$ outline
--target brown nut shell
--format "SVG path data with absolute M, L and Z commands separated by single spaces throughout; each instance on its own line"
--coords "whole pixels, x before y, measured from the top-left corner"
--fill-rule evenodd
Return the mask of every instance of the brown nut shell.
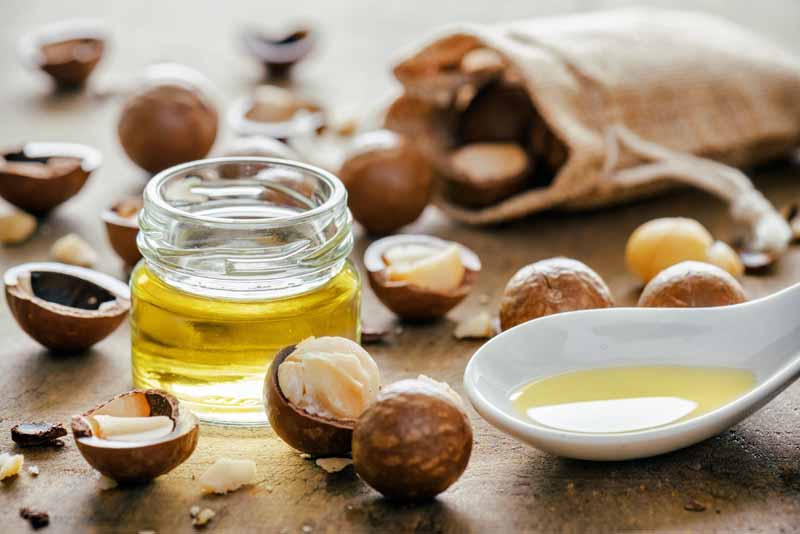
M 528 134 L 535 115 L 535 111 L 525 86 L 499 81 L 490 84 L 479 91 L 459 118 L 458 133 L 459 137 L 463 143 L 484 142 L 509 142 L 522 143 Z
M 355 426 L 352 449 L 354 466 L 360 477 L 387 498 L 402 501 L 420 501 L 433 498 L 453 484 L 465 470 L 471 454 L 473 436 L 471 426 L 464 409 L 428 382 L 416 379 L 398 381 L 384 388 L 376 401 L 360 417 Z
M 607 285 L 597 273 L 581 262 L 573 259 L 556 257 L 529 264 L 518 271 L 509 281 L 502 296 L 499 313 L 501 327 L 504 331 L 517 325 L 543 316 L 570 311 L 612 307 L 614 303 L 611 293 Z
M 100 152 L 90 146 L 68 143 L 30 142 L 21 146 L 8 149 L 0 153 L 0 196 L 21 209 L 34 214 L 43 215 L 70 198 L 80 191 L 93 171 L 100 166 L 102 159 Z
M 199 424 L 195 415 L 188 411 L 181 411 L 177 399 L 168 393 L 160 390 L 149 389 L 145 390 L 134 390 L 121 394 L 81 415 L 72 417 L 72 431 L 77 447 L 88 463 L 98 471 L 122 484 L 129 484 L 146 482 L 170 471 L 188 459 L 196 448 L 199 432 Z M 153 442 L 110 442 L 94 436 L 92 426 L 87 417 L 102 415 L 141 417 L 164 415 L 175 421 L 175 427 L 170 434 Z
M 131 197 L 116 202 L 101 214 L 106 230 L 108 239 L 116 254 L 129 266 L 135 265 L 142 257 L 137 245 L 138 225 L 136 216 L 143 206 L 143 201 L 141 197 Z
M 101 59 L 106 47 L 107 33 L 101 21 L 74 19 L 60 22 L 43 27 L 22 38 L 20 45 L 20 51 L 24 62 L 32 66 L 38 67 L 52 78 L 58 88 L 69 89 L 82 87 Z
M 430 236 L 403 234 L 386 237 L 372 243 L 365 252 L 364 261 L 371 287 L 380 301 L 402 319 L 410 321 L 426 321 L 440 318 L 457 305 L 471 292 L 481 269 L 480 259 L 474 252 L 462 245 L 458 244 L 462 262 L 465 268 L 465 273 L 460 285 L 450 292 L 439 292 L 419 287 L 403 281 L 389 280 L 386 274 L 387 265 L 384 260 L 384 255 L 387 250 L 396 246 L 415 244 L 428 245 L 443 248 L 453 243 Z
M 122 111 L 118 125 L 118 136 L 123 148 L 130 159 L 145 171 L 155 173 L 178 164 L 202 158 L 208 154 L 216 138 L 218 125 L 217 112 L 199 88 L 188 84 L 165 80 L 154 84 L 128 99 Z
M 81 352 L 105 338 L 121 324 L 130 309 L 130 296 L 128 286 L 115 278 L 90 269 L 57 263 L 28 263 L 13 267 L 5 272 L 4 279 L 7 304 L 21 328 L 35 340 L 49 349 L 60 352 Z
M 741 303 L 747 300 L 746 294 L 738 281 L 726 271 L 714 265 L 702 262 L 690 261 L 685 261 L 672 266 L 662 271 L 647 284 L 640 297 L 638 305 L 642 307 L 714 307 Z
M 513 143 L 473 143 L 460 148 L 451 154 L 448 173 L 444 176 L 445 194 L 450 200 L 460 205 L 470 207 L 481 207 L 493 204 L 515 194 L 524 189 L 532 168 L 529 158 L 521 146 Z
M 429 203 L 433 185 L 433 171 L 431 166 L 418 148 L 405 137 L 387 130 L 379 130 L 357 136 L 348 157 L 341 167 L 339 175 L 348 190 L 348 204 L 353 216 L 369 232 L 375 234 L 387 234 L 415 221 Z
M 278 78 L 285 78 L 289 76 L 292 67 L 307 56 L 313 48 L 315 43 L 314 34 L 310 27 L 301 27 L 292 30 L 274 34 L 269 34 L 253 28 L 247 28 L 241 32 L 241 39 L 245 48 L 252 56 L 263 64 L 269 77 Z
M 296 346 L 292 345 L 283 349 L 277 353 L 270 366 L 265 380 L 264 399 L 267 414 L 271 427 L 282 440 L 295 449 L 316 456 L 340 456 L 348 454 L 351 448 L 352 431 L 355 424 L 355 420 L 340 420 L 314 415 L 292 405 L 280 389 L 278 378 L 278 368 L 285 359 L 294 352 Z

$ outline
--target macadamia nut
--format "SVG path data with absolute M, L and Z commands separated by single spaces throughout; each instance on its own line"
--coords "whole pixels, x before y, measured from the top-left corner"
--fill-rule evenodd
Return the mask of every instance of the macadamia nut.
M 17 244 L 25 241 L 37 230 L 37 221 L 34 216 L 22 211 L 16 210 L 10 210 L 0 214 L 0 243 L 5 244 Z
M 509 281 L 504 291 L 500 306 L 500 323 L 503 330 L 540 317 L 557 313 L 586 309 L 605 308 L 613 306 L 613 299 L 608 287 L 600 276 L 583 263 L 573 259 L 559 257 L 540 261 L 523 267 Z
M 707 260 L 708 262 L 721 268 L 735 277 L 741 277 L 744 273 L 744 266 L 739 256 L 727 243 L 720 241 L 715 241 L 707 251 Z
M 97 255 L 94 249 L 84 240 L 76 234 L 69 234 L 55 241 L 50 250 L 51 256 L 56 260 L 65 263 L 85 267 L 91 267 L 97 260 Z
M 200 478 L 200 482 L 204 491 L 222 494 L 236 490 L 244 485 L 251 484 L 255 481 L 256 471 L 256 466 L 254 461 L 246 459 L 240 460 L 225 458 L 219 458 Z
M 642 224 L 631 234 L 626 247 L 626 259 L 629 270 L 647 282 L 667 267 L 686 260 L 704 261 L 707 257 L 707 252 L 713 242 L 713 238 L 706 228 L 695 220 L 681 217 L 655 219 Z
M 459 247 L 454 243 L 443 249 L 437 249 L 414 245 L 402 246 L 395 250 L 389 249 L 384 258 L 388 266 L 386 270 L 387 278 L 392 281 L 403 281 L 431 291 L 447 292 L 459 287 L 465 275 L 465 267 L 462 262 Z
M 708 307 L 721 306 L 740 303 L 747 300 L 744 290 L 736 279 L 726 271 L 714 265 L 702 262 L 686 261 L 672 266 L 661 272 L 648 283 L 639 299 L 639 306 L 646 307 Z
M 292 405 L 314 415 L 337 419 L 356 419 L 376 397 L 380 386 L 380 376 L 377 365 L 370 355 L 358 344 L 345 338 L 323 337 L 308 339 L 298 344 L 296 348 L 284 361 L 278 369 L 278 383 L 282 392 Z

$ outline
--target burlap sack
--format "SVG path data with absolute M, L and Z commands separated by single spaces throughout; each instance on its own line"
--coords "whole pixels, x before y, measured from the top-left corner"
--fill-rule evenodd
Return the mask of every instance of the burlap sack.
M 791 151 L 800 145 L 800 61 L 762 38 L 717 17 L 698 13 L 636 8 L 607 12 L 539 19 L 494 25 L 464 25 L 445 29 L 403 57 L 394 72 L 406 91 L 387 111 L 386 126 L 414 136 L 441 171 L 448 153 L 460 143 L 455 128 L 464 105 L 492 76 L 517 77 L 530 98 L 536 113 L 552 136 L 567 149 L 556 162 L 550 182 L 526 190 L 487 207 L 468 209 L 440 197 L 437 202 L 450 216 L 468 223 L 482 224 L 509 220 L 548 208 L 577 208 L 605 205 L 659 191 L 676 183 L 693 184 L 730 202 L 732 217 L 748 227 L 753 249 L 783 251 L 791 237 L 787 224 L 737 167 L 752 165 Z M 461 61 L 467 53 L 483 47 L 498 52 L 507 68 L 487 74 L 476 68 L 466 73 Z

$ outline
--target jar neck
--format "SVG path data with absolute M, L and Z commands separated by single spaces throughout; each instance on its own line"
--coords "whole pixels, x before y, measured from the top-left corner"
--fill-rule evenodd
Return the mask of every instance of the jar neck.
M 340 272 L 353 246 L 351 219 L 343 186 L 333 175 L 312 167 L 285 161 L 262 158 L 217 158 L 174 167 L 154 177 L 145 192 L 143 209 L 140 214 L 138 244 L 149 269 L 166 283 L 184 291 L 207 297 L 237 300 L 258 300 L 282 298 L 310 291 L 325 284 Z M 221 177 L 218 171 L 241 165 L 236 178 Z

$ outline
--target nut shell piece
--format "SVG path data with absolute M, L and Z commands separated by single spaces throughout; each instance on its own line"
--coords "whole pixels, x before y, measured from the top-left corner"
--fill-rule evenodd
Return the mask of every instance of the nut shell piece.
M 464 206 L 479 207 L 493 204 L 520 191 L 524 188 L 531 170 L 531 166 L 528 156 L 520 146 L 512 143 L 473 143 L 462 147 L 451 154 L 449 168 L 451 173 L 445 176 L 446 196 L 456 203 Z
M 361 478 L 387 498 L 402 501 L 419 501 L 433 498 L 453 484 L 465 470 L 471 454 L 473 433 L 462 403 L 456 403 L 449 393 L 439 390 L 430 380 L 408 379 L 391 384 L 382 390 L 377 399 L 358 419 L 353 436 L 353 455 L 354 467 Z
M 503 330 L 540 317 L 557 313 L 586 309 L 605 308 L 613 306 L 613 300 L 610 290 L 600 276 L 582 262 L 570 258 L 556 257 L 529 264 L 518 271 L 509 281 L 504 291 L 500 305 L 500 323 Z
M 90 465 L 104 475 L 122 484 L 129 484 L 145 482 L 170 471 L 188 459 L 196 448 L 199 432 L 199 424 L 195 415 L 188 411 L 181 411 L 177 399 L 164 391 L 151 389 L 147 390 L 134 390 L 121 394 L 98 406 L 72 418 L 72 432 L 78 449 Z M 111 415 L 121 417 L 169 416 L 175 423 L 175 428 L 170 434 L 151 442 L 109 442 L 93 435 L 92 424 L 88 418 L 95 415 Z
M 216 138 L 218 125 L 217 112 L 199 86 L 168 79 L 160 80 L 156 78 L 149 87 L 129 98 L 122 111 L 118 125 L 118 135 L 123 148 L 131 160 L 146 171 L 155 173 L 178 164 L 203 158 L 210 150 Z
M 685 261 L 665 269 L 650 281 L 644 289 L 637 305 L 644 307 L 709 307 L 722 306 L 741 303 L 747 300 L 746 294 L 737 280 L 726 271 L 716 266 L 707 263 L 692 261 Z
M 404 281 L 390 280 L 387 276 L 387 265 L 384 259 L 385 253 L 393 247 L 407 245 L 420 245 L 444 248 L 454 243 L 424 235 L 409 235 L 403 234 L 383 238 L 372 243 L 365 252 L 364 264 L 369 276 L 370 285 L 381 302 L 403 319 L 413 321 L 425 321 L 440 318 L 457 305 L 471 292 L 481 269 L 481 263 L 476 253 L 457 243 L 465 270 L 464 276 L 459 286 L 451 291 L 443 292 L 422 288 Z
M 267 414 L 270 424 L 277 435 L 290 446 L 300 451 L 317 456 L 340 456 L 348 454 L 351 449 L 351 439 L 355 420 L 343 419 L 334 419 L 311 414 L 292 405 L 280 389 L 278 378 L 278 368 L 285 359 L 294 352 L 296 344 L 283 349 L 277 353 L 268 370 L 264 390 L 264 399 Z
M 24 211 L 39 215 L 45 214 L 80 191 L 91 174 L 100 166 L 102 159 L 100 152 L 90 146 L 68 143 L 30 142 L 20 146 L 8 149 L 0 153 L 0 196 Z
M 429 203 L 433 185 L 433 169 L 420 150 L 405 137 L 387 130 L 378 130 L 357 136 L 346 160 L 340 170 L 339 175 L 348 190 L 348 204 L 354 218 L 372 234 L 387 234 L 415 221 Z
M 81 88 L 102 58 L 108 38 L 108 33 L 102 21 L 89 19 L 72 19 L 51 24 L 38 29 L 22 38 L 19 47 L 22 60 L 28 65 L 39 68 L 50 76 L 60 89 Z
M 85 268 L 57 263 L 29 263 L 16 266 L 3 273 L 7 303 L 20 327 L 34 339 L 46 347 L 59 352 L 79 352 L 87 349 L 113 332 L 124 319 L 130 309 L 130 296 L 128 286 L 113 277 Z
M 137 245 L 138 227 L 138 221 L 136 216 L 143 206 L 143 201 L 141 197 L 130 197 L 116 202 L 101 214 L 109 242 L 116 253 L 127 265 L 134 266 L 142 257 Z

